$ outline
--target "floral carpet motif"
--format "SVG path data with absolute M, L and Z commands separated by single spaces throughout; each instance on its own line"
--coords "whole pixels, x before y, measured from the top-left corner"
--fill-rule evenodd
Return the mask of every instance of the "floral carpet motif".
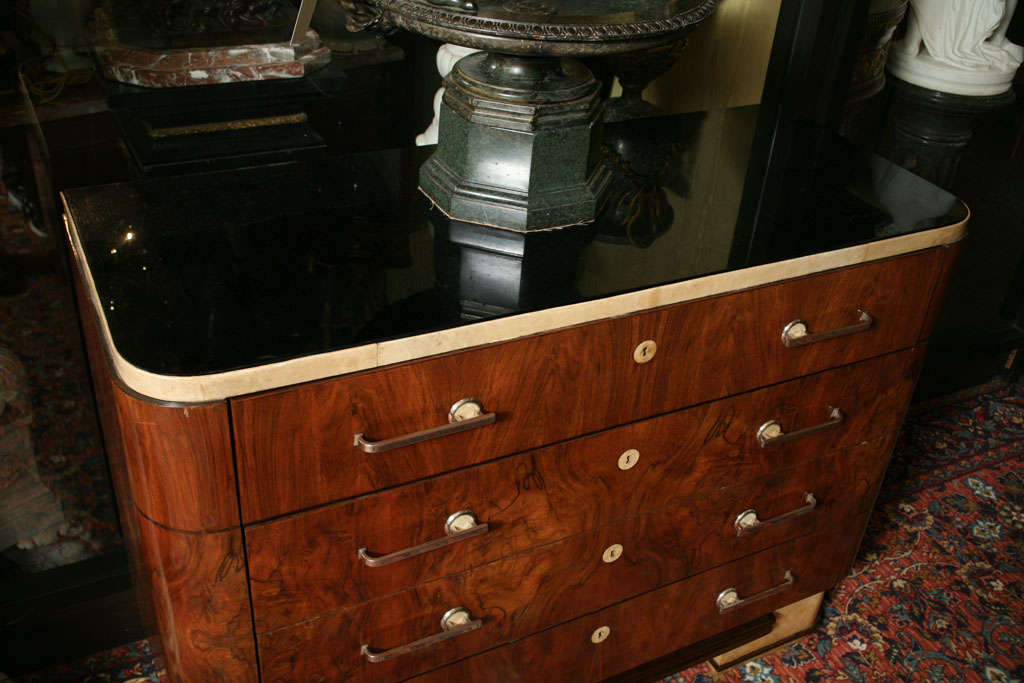
M 818 629 L 793 643 L 721 674 L 704 664 L 666 678 L 662 683 L 709 683 L 716 681 L 752 683 L 791 683 L 805 681 L 957 681 L 1024 682 L 1024 387 L 1000 382 L 913 407 L 904 428 L 858 559 L 849 575 L 827 597 Z M 167 680 L 146 640 L 28 677 L 24 681 L 125 681 L 136 683 Z

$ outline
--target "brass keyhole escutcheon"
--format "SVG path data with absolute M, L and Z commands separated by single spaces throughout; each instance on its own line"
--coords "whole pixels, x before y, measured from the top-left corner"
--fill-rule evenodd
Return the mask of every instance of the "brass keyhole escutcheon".
M 618 466 L 620 470 L 628 470 L 634 467 L 638 463 L 640 455 L 639 451 L 636 449 L 628 449 L 621 454 L 618 459 Z
M 636 363 L 643 364 L 650 362 L 654 357 L 657 351 L 657 345 L 655 341 L 651 340 L 647 340 L 642 342 L 635 348 L 633 356 Z
M 593 631 L 591 638 L 592 643 L 600 643 L 607 639 L 611 631 L 610 627 L 606 626 L 601 626 Z
M 605 563 L 611 563 L 620 558 L 623 552 L 623 546 L 620 544 L 613 544 L 604 551 L 602 558 Z

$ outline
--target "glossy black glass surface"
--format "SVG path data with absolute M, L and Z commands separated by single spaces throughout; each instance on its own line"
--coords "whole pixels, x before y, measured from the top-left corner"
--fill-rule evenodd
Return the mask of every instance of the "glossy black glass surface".
M 693 114 L 607 126 L 602 160 L 617 174 L 603 216 L 593 225 L 528 235 L 451 222 L 429 207 L 417 191 L 417 174 L 430 149 L 390 150 L 314 162 L 302 162 L 72 190 L 65 194 L 118 353 L 139 368 L 168 375 L 201 375 L 252 366 L 468 324 L 478 320 L 583 301 L 723 271 L 850 246 L 961 221 L 967 209 L 952 196 L 912 174 L 809 124 L 790 149 L 772 213 L 761 212 L 756 226 L 737 218 L 743 193 L 761 190 L 746 174 L 757 111 L 748 109 Z M 754 235 L 767 247 L 737 259 Z

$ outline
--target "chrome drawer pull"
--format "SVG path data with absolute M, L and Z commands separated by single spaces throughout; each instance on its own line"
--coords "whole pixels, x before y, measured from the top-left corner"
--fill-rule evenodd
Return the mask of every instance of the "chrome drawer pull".
M 377 453 L 387 451 L 492 424 L 496 421 L 496 413 L 483 413 L 482 405 L 477 399 L 469 398 L 464 398 L 454 403 L 448 414 L 449 424 L 436 427 L 389 439 L 378 441 L 371 441 L 365 438 L 364 434 L 356 434 L 354 438 L 354 445 L 367 453 Z
M 409 654 L 463 634 L 478 630 L 482 625 L 482 619 L 472 619 L 468 610 L 463 607 L 456 607 L 446 612 L 441 619 L 441 632 L 389 650 L 376 652 L 365 644 L 361 646 L 360 652 L 370 663 L 378 663 L 388 661 L 404 655 Z
M 360 560 L 369 567 L 379 567 L 384 566 L 438 549 L 467 539 L 485 534 L 489 531 L 489 524 L 478 524 L 474 515 L 468 510 L 462 510 L 449 516 L 445 524 L 445 530 L 446 536 L 435 539 L 416 546 L 384 555 L 376 556 L 370 554 L 366 548 L 360 548 L 357 553 Z
M 783 431 L 781 424 L 778 420 L 771 420 L 761 425 L 757 431 L 757 440 L 762 448 L 777 446 L 794 440 L 812 435 L 822 431 L 835 428 L 843 424 L 845 417 L 839 408 L 829 406 L 829 419 L 823 423 L 788 433 Z
M 817 505 L 817 501 L 813 493 L 805 493 L 805 500 L 806 504 L 801 507 L 767 520 L 759 520 L 756 509 L 749 509 L 739 514 L 735 520 L 734 527 L 738 536 L 756 532 L 765 527 L 807 514 L 814 510 Z
M 792 587 L 795 581 L 790 570 L 786 570 L 783 583 L 762 592 L 746 598 L 741 598 L 738 592 L 735 588 L 728 588 L 722 591 L 717 597 L 716 602 L 720 614 L 724 614 L 730 611 L 734 610 L 784 591 Z
M 786 347 L 796 347 L 803 346 L 865 331 L 871 327 L 874 321 L 871 315 L 866 311 L 858 310 L 858 323 L 820 333 L 808 333 L 806 322 L 800 319 L 793 320 L 784 327 L 781 338 L 783 343 Z

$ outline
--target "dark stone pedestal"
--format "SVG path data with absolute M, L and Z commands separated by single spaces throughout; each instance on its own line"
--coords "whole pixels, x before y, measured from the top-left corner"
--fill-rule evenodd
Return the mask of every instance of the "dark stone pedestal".
M 593 238 L 593 228 L 573 230 L 522 232 L 496 229 L 458 221 L 451 221 L 434 210 L 429 217 L 435 232 L 435 257 L 441 286 L 451 300 L 457 302 L 459 317 L 464 320 L 478 320 L 511 313 L 545 308 L 553 301 L 568 303 L 575 299 L 574 287 L 581 255 Z
M 421 190 L 446 214 L 455 220 L 520 231 L 556 228 L 591 222 L 596 216 L 611 174 L 596 161 L 600 135 L 600 85 L 586 67 L 576 60 L 477 53 L 460 60 L 445 81 L 446 91 L 440 112 L 439 148 L 421 170 Z
M 965 96 L 923 88 L 891 76 L 893 87 L 893 100 L 883 140 L 879 151 L 883 156 L 941 187 L 949 189 L 954 181 L 961 156 L 973 133 L 972 126 L 977 116 L 1008 106 L 1016 99 L 1013 90 L 993 96 Z

